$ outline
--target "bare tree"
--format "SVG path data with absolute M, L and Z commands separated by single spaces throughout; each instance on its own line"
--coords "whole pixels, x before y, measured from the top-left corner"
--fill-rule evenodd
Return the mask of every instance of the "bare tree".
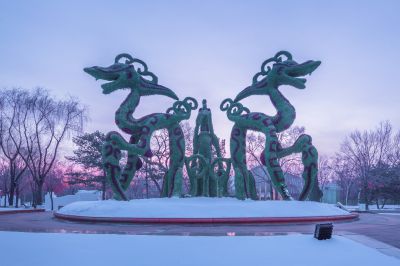
M 253 174 L 257 177 L 262 179 L 268 184 L 270 193 L 270 199 L 274 199 L 274 191 L 273 187 L 272 182 L 266 169 L 263 165 L 260 158 L 261 154 L 265 147 L 265 139 L 264 135 L 254 132 L 249 132 L 246 138 L 247 138 L 246 153 L 247 151 L 247 159 L 250 169 L 257 167 L 261 170 L 259 171 L 254 171 Z
M 344 201 L 345 205 L 349 205 L 349 201 L 350 193 L 356 184 L 357 178 L 356 180 L 357 177 L 354 164 L 353 164 L 347 160 L 342 156 L 339 154 L 337 154 L 333 162 L 334 173 L 333 174 L 333 178 L 343 190 L 344 197 Z
M 168 163 L 170 158 L 169 149 L 169 141 L 168 130 L 163 129 L 154 133 L 151 140 L 151 146 L 153 154 L 152 158 L 142 157 L 145 162 L 143 166 L 139 171 L 139 175 L 140 175 L 145 179 L 146 185 L 146 197 L 149 197 L 149 180 L 151 180 L 157 190 L 159 194 L 161 194 L 162 188 L 162 180 L 168 169 Z
M 372 200 L 371 187 L 369 183 L 372 177 L 372 172 L 374 168 L 378 163 L 382 163 L 390 160 L 392 135 L 392 125 L 387 121 L 385 122 L 381 122 L 376 130 L 365 131 L 361 132 L 357 130 L 350 134 L 344 141 L 341 146 L 340 152 L 340 156 L 349 163 L 351 163 L 351 167 L 356 173 L 361 185 L 361 189 L 363 200 L 366 205 L 366 209 L 368 210 L 368 206 Z
M 168 170 L 170 157 L 169 146 L 169 138 L 168 131 L 164 129 L 154 132 L 151 141 L 151 146 L 153 154 L 153 158 L 149 158 L 141 157 L 144 161 L 144 166 L 140 169 L 139 173 L 140 177 L 145 179 L 146 196 L 147 198 L 149 194 L 148 189 L 152 187 L 150 184 L 154 185 L 159 194 L 161 194 L 163 178 Z M 193 137 L 193 130 L 188 122 L 182 122 L 181 125 L 183 132 L 185 140 L 185 152 L 188 157 L 193 151 L 193 147 L 192 143 Z M 186 190 L 188 190 L 189 183 L 186 175 L 184 174 Z
M 52 98 L 46 90 L 40 88 L 30 93 L 29 101 L 27 105 L 28 111 L 28 118 L 23 121 L 23 134 L 27 152 L 23 154 L 24 160 L 34 181 L 35 193 L 33 202 L 34 206 L 42 204 L 43 198 L 43 187 L 46 177 L 49 173 L 57 157 L 60 145 L 68 134 L 81 131 L 83 122 L 86 117 L 86 112 L 76 99 L 58 100 Z
M 390 153 L 388 157 L 388 163 L 393 166 L 400 166 L 400 131 L 398 131 L 393 137 L 391 145 L 390 144 L 391 149 Z
M 303 167 L 301 163 L 301 154 L 293 154 L 288 156 L 287 156 L 280 159 L 279 161 L 281 165 L 284 172 L 284 173 L 288 173 L 300 176 L 303 170 Z M 283 148 L 293 145 L 296 140 L 297 140 L 299 136 L 305 133 L 305 127 L 296 126 L 289 128 L 289 129 L 278 134 L 278 139 L 280 142 Z
M 54 208 L 54 198 L 53 200 L 54 193 L 58 193 L 62 191 L 64 188 L 65 184 L 63 179 L 64 177 L 66 167 L 60 162 L 56 162 L 53 166 L 51 170 L 48 174 L 45 180 L 44 185 L 45 192 L 50 194 L 51 208 L 52 211 Z
M 186 122 L 182 122 L 181 125 L 185 140 L 186 157 L 187 156 L 189 156 L 193 154 L 193 144 L 194 130 L 189 123 L 190 122 L 184 121 Z
M 273 185 L 269 177 L 268 173 L 266 169 L 261 162 L 260 158 L 261 154 L 265 148 L 265 136 L 260 133 L 252 131 L 248 133 L 246 141 L 247 141 L 246 145 L 247 159 L 250 168 L 258 167 L 262 170 L 254 173 L 256 175 L 261 175 L 257 177 L 264 179 L 268 183 L 270 194 L 270 198 L 273 199 L 277 197 L 277 193 L 274 193 Z M 301 158 L 299 154 L 294 154 L 283 158 L 282 157 L 279 161 L 282 168 L 285 174 L 288 173 L 295 175 L 301 175 L 302 169 Z M 283 132 L 278 134 L 278 138 L 282 146 L 283 147 L 287 147 L 293 144 L 298 137 L 306 131 L 304 127 L 295 126 Z
M 9 171 L 7 163 L 2 159 L 0 157 L 0 197 L 4 197 L 4 201 L 2 202 L 0 202 L 0 205 L 4 205 L 2 206 L 5 207 L 7 206 L 7 196 L 9 192 L 8 185 L 9 187 Z
M 369 185 L 371 197 L 375 202 L 378 209 L 384 207 L 387 201 L 391 200 L 394 201 L 398 200 L 400 197 L 400 170 L 398 166 L 394 166 L 384 163 L 378 163 L 374 168 L 371 173 L 371 177 L 369 181 Z
M 28 110 L 27 105 L 29 96 L 27 91 L 20 89 L 12 89 L 10 90 L 2 90 L 0 93 L 0 97 L 3 101 L 0 105 L 0 147 L 9 169 L 9 181 L 10 183 L 8 187 L 8 203 L 11 207 L 14 204 L 15 192 L 18 192 L 18 185 L 22 176 L 27 168 L 27 165 L 21 156 L 24 151 L 24 144 L 22 124 L 26 121 L 28 114 Z M 15 206 L 18 207 L 18 198 L 15 203 Z
M 330 182 L 333 180 L 334 172 L 334 160 L 326 155 L 323 155 L 318 157 L 318 182 L 321 190 L 323 191 L 325 186 Z

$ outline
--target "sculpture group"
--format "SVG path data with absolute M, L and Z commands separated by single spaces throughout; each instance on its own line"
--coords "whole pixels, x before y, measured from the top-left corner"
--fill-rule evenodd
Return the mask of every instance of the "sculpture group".
M 230 139 L 230 158 L 222 158 L 218 138 L 214 132 L 211 112 L 205 99 L 203 100 L 196 119 L 193 141 L 193 155 L 185 157 L 185 139 L 179 122 L 189 119 L 192 111 L 199 107 L 195 98 L 187 97 L 182 100 L 170 89 L 158 84 L 158 77 L 151 72 L 143 61 L 128 54 L 121 54 L 116 57 L 114 63 L 108 67 L 94 66 L 83 70 L 97 79 L 109 81 L 101 86 L 104 94 L 109 94 L 117 90 L 124 89 L 128 90 L 128 95 L 115 113 L 115 122 L 119 129 L 130 136 L 128 142 L 120 133 L 113 131 L 108 133 L 103 148 L 103 165 L 116 200 L 127 200 L 125 193 L 137 171 L 142 167 L 141 157 L 153 157 L 149 141 L 154 131 L 165 128 L 168 132 L 170 157 L 168 170 L 164 177 L 162 192 L 163 197 L 182 196 L 183 168 L 186 167 L 190 182 L 190 196 L 217 197 L 228 196 L 228 182 L 232 165 L 234 172 L 235 195 L 238 199 L 257 198 L 254 178 L 246 163 L 246 136 L 247 130 L 259 131 L 265 135 L 265 149 L 261 155 L 261 162 L 266 168 L 276 190 L 284 200 L 293 200 L 286 186 L 283 172 L 279 163 L 279 159 L 294 153 L 302 153 L 304 186 L 298 200 L 311 199 L 312 192 L 318 189 L 317 182 L 318 154 L 310 136 L 304 134 L 298 137 L 292 146 L 283 148 L 278 139 L 277 134 L 289 128 L 295 120 L 295 109 L 279 90 L 279 86 L 286 85 L 299 89 L 304 89 L 306 80 L 304 76 L 311 73 L 320 65 L 320 61 L 307 61 L 303 63 L 296 63 L 289 52 L 280 51 L 275 56 L 264 61 L 259 72 L 253 77 L 252 84 L 240 92 L 233 100 L 228 98 L 222 101 L 219 109 L 226 111 L 228 119 L 234 123 Z M 154 113 L 137 119 L 132 116 L 142 97 L 150 95 L 163 95 L 176 100 L 164 113 Z M 262 113 L 252 112 L 239 102 L 250 95 L 267 95 L 278 112 L 274 117 Z M 121 168 L 122 150 L 127 153 L 126 164 Z

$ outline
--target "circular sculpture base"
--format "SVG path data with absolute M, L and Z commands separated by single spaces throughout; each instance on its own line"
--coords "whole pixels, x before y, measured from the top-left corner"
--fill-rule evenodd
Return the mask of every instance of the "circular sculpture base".
M 348 212 L 330 204 L 306 201 L 258 201 L 248 200 L 242 201 L 232 198 L 158 198 L 156 199 L 150 199 L 132 200 L 128 202 L 111 200 L 105 201 L 97 201 L 75 202 L 64 207 L 53 215 L 58 218 L 72 221 L 87 222 L 128 223 L 171 223 L 178 224 L 193 223 L 202 224 L 222 223 L 227 224 L 250 223 L 275 224 L 282 223 L 303 223 L 337 221 L 350 221 L 358 218 L 358 214 Z

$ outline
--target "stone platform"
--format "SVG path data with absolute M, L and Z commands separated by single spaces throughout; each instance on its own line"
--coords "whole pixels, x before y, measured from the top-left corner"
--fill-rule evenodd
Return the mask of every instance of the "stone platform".
M 236 224 L 256 223 L 265 224 L 298 223 L 345 221 L 353 220 L 358 218 L 358 214 L 349 212 L 330 204 L 307 201 L 261 201 L 245 200 L 243 201 L 232 198 L 157 198 L 155 199 L 146 199 L 126 201 L 116 201 L 112 200 L 104 201 L 76 202 L 68 205 L 55 212 L 54 216 L 58 218 L 72 221 L 91 222 L 126 223 L 141 223 L 204 224 Z

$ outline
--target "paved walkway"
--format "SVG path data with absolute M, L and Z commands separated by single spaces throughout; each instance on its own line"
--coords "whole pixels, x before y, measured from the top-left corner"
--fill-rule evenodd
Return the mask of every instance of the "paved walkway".
M 78 223 L 59 220 L 54 218 L 52 212 L 37 213 L 11 214 L 0 216 L 0 231 L 46 232 L 77 233 L 102 233 L 125 234 L 190 235 L 211 235 L 215 236 L 230 235 L 259 235 L 257 236 L 268 235 L 286 234 L 301 233 L 312 234 L 314 229 L 314 224 L 280 225 L 171 225 L 149 224 L 108 224 Z M 334 223 L 334 233 L 344 235 L 364 235 L 396 247 L 400 249 L 400 215 L 370 214 L 360 214 L 360 220 L 346 223 Z

